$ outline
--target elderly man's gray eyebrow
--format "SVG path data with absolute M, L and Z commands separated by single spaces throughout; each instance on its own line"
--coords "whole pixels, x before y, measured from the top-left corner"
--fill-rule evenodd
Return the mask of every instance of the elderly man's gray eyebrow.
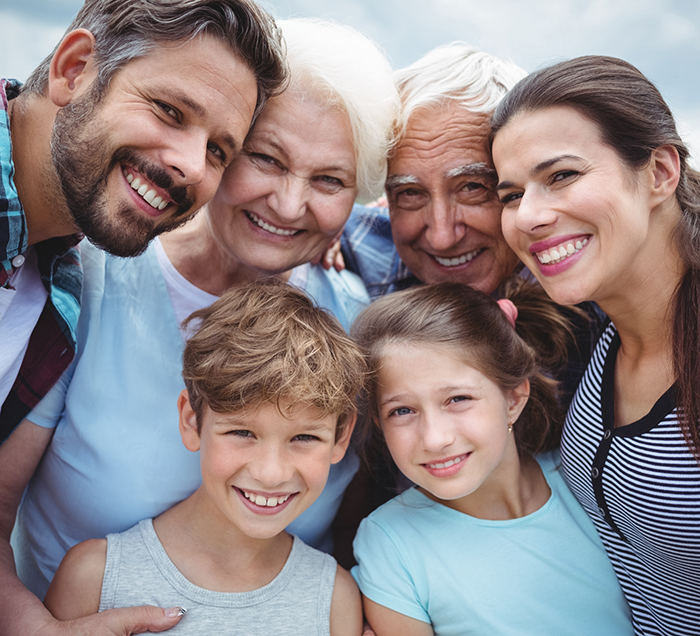
M 477 163 L 465 164 L 451 169 L 446 172 L 444 176 L 448 179 L 463 176 L 483 176 L 491 178 L 496 178 L 496 170 L 483 162 L 475 162 Z
M 385 184 L 385 190 L 391 190 L 402 186 L 409 185 L 415 185 L 419 184 L 419 179 L 412 175 L 391 175 L 387 177 Z

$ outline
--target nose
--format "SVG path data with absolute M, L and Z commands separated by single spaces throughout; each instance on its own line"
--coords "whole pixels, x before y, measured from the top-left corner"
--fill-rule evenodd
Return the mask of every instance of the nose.
M 268 205 L 280 220 L 288 223 L 292 223 L 303 217 L 307 209 L 308 201 L 308 185 L 307 180 L 288 172 L 276 181 L 274 188 L 270 193 L 268 197 Z
M 271 490 L 289 482 L 293 476 L 294 470 L 283 449 L 278 448 L 268 444 L 265 448 L 260 448 L 252 458 L 249 464 L 249 469 L 252 477 L 259 483 L 261 487 Z
M 207 170 L 207 157 L 209 141 L 205 134 L 195 131 L 177 131 L 180 133 L 174 135 L 169 146 L 162 155 L 163 163 L 167 166 L 177 186 L 188 186 L 200 184 L 204 180 Z
M 462 239 L 466 232 L 466 226 L 460 216 L 455 204 L 446 197 L 435 197 L 426 211 L 426 224 L 425 237 L 431 249 L 437 252 L 449 250 Z
M 424 450 L 435 453 L 439 452 L 450 446 L 455 440 L 454 431 L 448 420 L 435 414 L 425 416 L 422 422 L 422 441 Z
M 546 198 L 535 190 L 531 189 L 524 192 L 519 202 L 515 215 L 514 222 L 516 229 L 523 233 L 530 234 L 536 233 L 540 229 L 551 225 L 556 219 L 556 214 L 552 208 L 547 202 Z M 504 218 L 507 213 L 504 209 Z

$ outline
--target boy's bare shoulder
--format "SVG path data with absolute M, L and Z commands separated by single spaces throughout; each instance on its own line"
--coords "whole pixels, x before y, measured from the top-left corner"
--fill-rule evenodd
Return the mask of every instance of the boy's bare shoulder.
M 69 550 L 62 561 L 56 573 L 45 598 L 44 603 L 54 616 L 61 620 L 68 620 L 96 613 L 99 608 L 101 592 L 107 553 L 107 539 L 91 539 L 80 543 Z
M 340 566 L 337 566 L 330 615 L 330 628 L 331 636 L 358 636 L 362 635 L 363 620 L 361 596 L 358 588 L 351 574 Z

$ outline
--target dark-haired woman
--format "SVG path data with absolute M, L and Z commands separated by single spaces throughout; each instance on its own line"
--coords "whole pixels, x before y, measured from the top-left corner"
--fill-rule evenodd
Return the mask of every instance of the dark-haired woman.
M 589 56 L 554 65 L 522 80 L 500 105 L 493 117 L 493 155 L 499 178 L 498 193 L 504 205 L 502 221 L 505 238 L 553 299 L 563 305 L 595 300 L 610 318 L 569 412 L 562 442 L 562 459 L 568 483 L 596 524 L 630 605 L 637 634 L 699 634 L 700 623 L 700 174 L 687 166 L 688 151 L 678 135 L 672 115 L 656 88 L 634 67 L 618 59 Z

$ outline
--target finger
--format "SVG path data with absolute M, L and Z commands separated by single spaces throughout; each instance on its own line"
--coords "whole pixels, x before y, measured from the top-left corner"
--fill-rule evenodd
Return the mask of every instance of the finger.
M 363 629 L 362 636 L 375 636 L 375 634 L 369 624 L 365 621 L 364 624 Z
M 129 636 L 146 632 L 162 632 L 171 628 L 179 622 L 184 613 L 180 607 L 165 609 L 153 606 L 135 607 L 114 609 L 71 621 L 64 622 L 60 624 L 66 631 L 61 632 L 73 636 Z

